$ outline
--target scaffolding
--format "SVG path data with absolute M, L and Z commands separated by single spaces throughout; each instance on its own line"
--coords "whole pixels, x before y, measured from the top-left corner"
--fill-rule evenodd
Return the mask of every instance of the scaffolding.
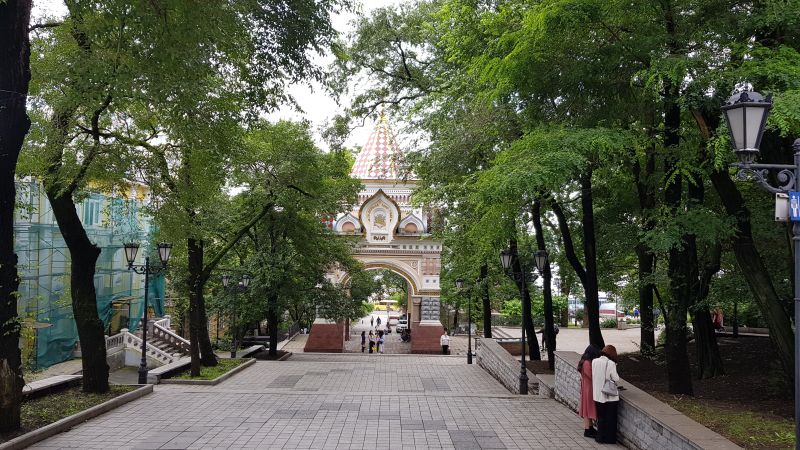
M 77 330 L 72 312 L 70 293 L 70 254 L 53 216 L 51 207 L 40 183 L 30 180 L 17 182 L 17 212 L 15 216 L 15 250 L 19 259 L 18 267 L 20 278 L 18 311 L 27 326 L 33 329 L 33 339 L 22 343 L 23 348 L 30 345 L 28 365 L 34 369 L 42 369 L 71 358 L 78 341 Z M 125 240 L 137 240 L 143 242 L 143 248 L 150 248 L 152 231 L 151 220 L 145 213 L 144 202 L 146 187 L 134 185 L 124 192 L 91 192 L 76 206 L 79 215 L 89 237 L 101 250 L 96 266 L 95 281 L 97 308 L 107 334 L 114 334 L 121 328 L 138 329 L 142 315 L 144 288 L 144 277 L 128 270 L 122 247 Z M 160 276 L 151 278 L 148 301 L 157 317 L 163 315 L 165 280 Z

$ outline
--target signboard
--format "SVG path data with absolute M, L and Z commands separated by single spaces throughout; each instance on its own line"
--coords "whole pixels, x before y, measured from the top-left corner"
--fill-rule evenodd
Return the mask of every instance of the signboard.
M 789 193 L 789 217 L 792 222 L 800 221 L 800 192 L 793 191 Z

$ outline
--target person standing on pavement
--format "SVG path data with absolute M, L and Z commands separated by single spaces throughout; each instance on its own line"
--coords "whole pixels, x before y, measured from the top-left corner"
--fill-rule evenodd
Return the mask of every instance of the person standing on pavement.
M 615 444 L 617 440 L 617 419 L 619 399 L 618 393 L 609 393 L 605 386 L 607 381 L 611 382 L 613 390 L 618 390 L 616 383 L 620 380 L 617 370 L 617 356 L 616 347 L 607 344 L 601 351 L 601 356 L 592 361 L 592 378 L 593 396 L 596 406 L 598 418 L 597 423 L 597 433 L 594 439 L 599 443 L 606 443 Z
M 381 324 L 381 319 L 382 318 L 378 317 L 376 323 L 377 323 L 377 327 L 380 328 Z
M 374 351 L 375 343 L 375 337 L 372 330 L 370 330 L 369 333 L 369 352 L 371 355 Z
M 366 332 L 364 331 L 362 331 L 361 336 L 361 351 L 362 353 L 365 351 L 366 343 Z
M 371 316 L 370 326 L 373 327 L 374 327 L 374 316 Z
M 593 394 L 592 371 L 592 361 L 601 356 L 600 352 L 595 346 L 590 344 L 586 349 L 579 362 L 577 368 L 581 376 L 581 392 L 579 410 L 579 416 L 583 418 L 584 424 L 584 437 L 595 437 L 597 433 L 596 429 L 592 425 L 592 420 L 597 420 L 598 416 Z
M 378 348 L 378 353 L 384 354 L 385 335 L 383 331 L 379 331 Z
M 445 328 L 443 333 L 441 337 L 440 338 L 440 344 L 442 347 L 442 354 L 444 355 L 448 355 L 449 353 L 450 337 L 449 337 L 447 328 Z

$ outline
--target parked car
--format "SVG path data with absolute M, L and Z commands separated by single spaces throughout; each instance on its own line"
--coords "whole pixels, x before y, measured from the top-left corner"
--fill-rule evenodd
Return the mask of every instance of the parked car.
M 389 327 L 397 325 L 399 321 L 398 320 L 397 318 L 390 318 L 388 322 Z
M 408 328 L 408 323 L 407 319 L 403 318 L 403 319 L 398 320 L 396 326 L 396 332 L 401 332 Z

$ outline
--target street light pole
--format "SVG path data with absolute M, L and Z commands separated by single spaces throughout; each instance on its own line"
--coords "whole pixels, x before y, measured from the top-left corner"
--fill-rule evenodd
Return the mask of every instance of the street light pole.
M 147 384 L 147 375 L 148 371 L 146 358 L 147 336 L 147 317 L 149 285 L 149 276 L 161 273 L 165 271 L 171 254 L 172 244 L 164 243 L 159 243 L 157 247 L 159 256 L 161 263 L 160 267 L 150 265 L 150 257 L 146 256 L 144 265 L 135 265 L 134 262 L 139 249 L 139 244 L 134 242 L 129 242 L 124 244 L 125 255 L 128 263 L 128 269 L 145 276 L 144 299 L 143 303 L 144 305 L 141 324 L 142 335 L 141 358 L 140 365 L 138 371 L 138 384 Z
M 760 152 L 759 148 L 764 129 L 772 104 L 771 95 L 765 98 L 760 94 L 752 91 L 735 94 L 722 107 L 728 126 L 732 146 L 740 162 L 731 165 L 739 169 L 737 176 L 741 180 L 752 176 L 765 190 L 777 194 L 787 194 L 789 198 L 790 219 L 792 223 L 792 235 L 794 266 L 794 317 L 795 325 L 800 324 L 800 196 L 797 192 L 800 188 L 800 138 L 793 142 L 793 165 L 773 164 L 759 164 L 755 162 Z M 796 329 L 794 337 L 794 393 L 796 450 L 800 450 L 800 330 Z M 768 176 L 771 171 L 776 171 L 775 176 L 778 186 L 771 185 Z
M 526 355 L 526 316 L 523 312 L 521 331 L 521 362 L 519 380 L 519 393 L 522 395 L 528 395 L 528 386 L 529 380 L 525 361 Z M 511 267 L 511 261 L 513 256 L 510 250 L 503 250 L 500 255 L 501 259 L 501 264 L 504 270 L 508 271 Z M 526 282 L 524 274 L 519 274 L 512 270 L 511 275 L 514 280 L 519 282 L 520 278 L 522 283 Z
M 231 276 L 227 274 L 222 276 L 223 289 L 233 293 L 231 326 L 231 348 L 230 350 L 231 358 L 236 358 L 237 350 L 237 338 L 236 315 L 237 296 L 239 291 L 245 292 L 249 286 L 250 276 L 247 274 L 242 275 L 242 280 L 235 285 L 228 287 L 231 280 Z

